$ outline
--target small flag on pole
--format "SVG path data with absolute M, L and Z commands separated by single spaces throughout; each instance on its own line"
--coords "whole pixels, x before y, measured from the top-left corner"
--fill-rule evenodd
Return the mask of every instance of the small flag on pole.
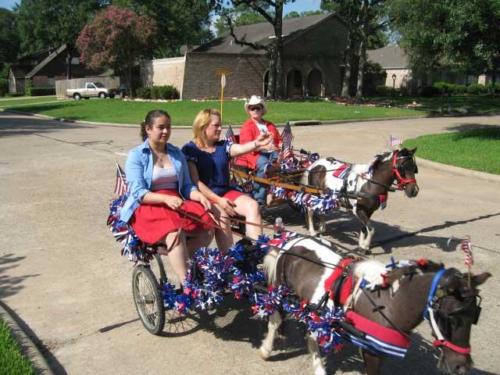
M 116 163 L 117 170 L 116 171 L 116 176 L 114 192 L 116 195 L 120 196 L 126 193 L 127 189 L 127 184 L 126 177 L 124 172 L 118 163 Z
M 226 140 L 231 142 L 236 143 L 236 137 L 232 128 L 230 124 L 226 132 L 225 137 Z
M 290 124 L 287 122 L 281 135 L 282 141 L 282 150 L 291 149 L 292 149 L 292 143 L 293 137 Z
M 392 135 L 390 135 L 389 142 L 389 148 L 392 149 L 393 149 L 401 145 L 402 144 L 402 140 L 401 139 L 396 137 Z
M 470 268 L 473 264 L 472 244 L 470 239 L 464 239 L 461 243 L 461 248 L 464 253 L 465 257 L 465 265 Z

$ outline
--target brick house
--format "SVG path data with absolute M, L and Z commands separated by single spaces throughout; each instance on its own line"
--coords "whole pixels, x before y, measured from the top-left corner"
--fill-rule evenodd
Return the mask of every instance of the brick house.
M 55 80 L 66 79 L 66 60 L 67 56 L 66 51 L 66 44 L 55 50 L 47 49 L 20 58 L 16 63 L 11 66 L 9 73 L 9 93 L 24 93 L 25 90 L 26 80 L 31 80 L 32 87 L 55 87 Z M 84 77 L 97 74 L 80 63 L 79 57 L 73 57 L 71 62 L 72 66 L 72 78 Z
M 440 81 L 461 84 L 479 83 L 486 84 L 492 79 L 485 75 L 468 75 L 463 72 L 455 71 L 444 68 L 433 71 L 426 74 L 425 80 L 421 77 L 415 75 L 410 66 L 409 59 L 404 50 L 397 45 L 392 44 L 378 49 L 368 51 L 367 55 L 369 61 L 379 64 L 387 75 L 383 84 L 387 87 L 398 89 L 412 93 L 416 93 L 421 86 L 425 85 L 432 85 L 433 82 Z
M 145 85 L 173 85 L 178 89 L 183 99 L 207 98 L 217 98 L 220 94 L 220 77 L 216 72 L 227 71 L 226 84 L 224 91 L 226 97 L 247 97 L 253 94 L 266 96 L 269 60 L 264 50 L 255 50 L 250 47 L 237 44 L 229 34 L 187 52 L 184 57 L 154 60 L 144 64 L 141 70 L 142 80 Z M 339 17 L 333 14 L 323 14 L 283 20 L 285 88 L 288 97 L 302 97 L 307 96 L 320 97 L 340 94 L 341 89 L 341 74 L 342 56 L 347 40 L 347 27 Z M 235 28 L 235 33 L 240 40 L 267 45 L 274 35 L 271 25 L 266 22 Z

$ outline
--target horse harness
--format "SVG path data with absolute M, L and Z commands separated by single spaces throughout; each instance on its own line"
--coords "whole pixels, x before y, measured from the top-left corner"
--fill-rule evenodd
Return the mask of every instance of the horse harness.
M 428 320 L 436 340 L 432 344 L 437 347 L 446 347 L 460 354 L 466 355 L 471 353 L 471 347 L 462 347 L 451 342 L 450 338 L 450 333 L 448 329 L 450 320 L 455 316 L 465 312 L 469 312 L 472 320 L 472 324 L 477 324 L 481 311 L 481 300 L 477 292 L 471 289 L 460 292 L 461 299 L 468 301 L 465 307 L 460 308 L 446 315 L 439 312 L 440 306 L 444 298 L 449 297 L 444 288 L 440 283 L 443 277 L 458 272 L 452 268 L 449 269 L 441 268 L 434 277 L 428 294 L 426 307 L 423 314 L 424 319 Z M 445 321 L 445 332 L 442 331 L 438 320 Z M 479 304 L 477 301 L 479 298 Z

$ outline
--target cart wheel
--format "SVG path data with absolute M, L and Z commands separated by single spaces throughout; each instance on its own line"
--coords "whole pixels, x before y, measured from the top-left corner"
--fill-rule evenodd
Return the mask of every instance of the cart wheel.
M 132 287 L 134 302 L 138 313 L 144 326 L 151 334 L 158 335 L 163 331 L 165 320 L 165 313 L 162 296 L 156 279 L 149 267 L 140 265 L 140 266 L 135 267 L 132 277 Z

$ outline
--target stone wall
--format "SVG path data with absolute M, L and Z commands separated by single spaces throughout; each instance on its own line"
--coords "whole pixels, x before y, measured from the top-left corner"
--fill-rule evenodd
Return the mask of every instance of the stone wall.
M 151 60 L 141 64 L 141 81 L 144 86 L 157 86 L 170 85 L 176 87 L 182 97 L 185 66 L 185 57 L 177 57 L 173 58 L 168 58 Z

